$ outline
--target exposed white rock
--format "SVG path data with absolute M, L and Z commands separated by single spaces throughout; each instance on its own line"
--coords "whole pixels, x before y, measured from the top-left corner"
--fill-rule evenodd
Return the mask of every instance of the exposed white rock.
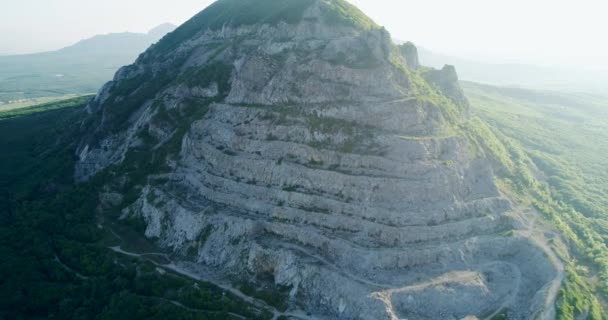
M 319 19 L 320 1 L 315 1 L 298 24 L 281 23 L 204 30 L 171 50 L 171 56 L 182 57 L 175 80 L 150 96 L 129 118 L 127 130 L 104 135 L 105 102 L 110 100 L 112 85 L 107 86 L 89 109 L 100 113 L 97 143 L 82 143 L 76 177 L 84 180 L 108 166 L 122 162 L 129 151 L 142 146 L 142 131 L 159 141 L 151 150 L 158 149 L 179 131 L 179 127 L 155 122 L 161 102 L 168 111 L 183 112 L 194 101 L 208 101 L 194 108 L 209 108 L 204 115 L 187 125 L 179 154 L 167 160 L 171 170 L 166 182 L 145 185 L 138 200 L 123 211 L 124 216 L 142 217 L 147 225 L 146 236 L 179 253 L 195 248 L 197 262 L 238 278 L 255 279 L 270 275 L 274 285 L 288 287 L 291 304 L 302 305 L 316 315 L 330 319 L 459 319 L 484 316 L 502 309 L 510 309 L 510 319 L 527 319 L 544 307 L 543 288 L 557 277 L 558 270 L 546 256 L 546 250 L 524 235 L 507 232 L 524 226 L 515 217 L 511 203 L 498 191 L 490 163 L 480 154 L 471 153 L 472 143 L 457 129 L 442 103 L 424 98 L 413 83 L 423 79 L 410 49 L 407 64 L 411 70 L 403 70 L 386 30 L 331 26 Z M 197 87 L 180 80 L 189 70 L 206 68 L 219 63 L 230 66 L 230 89 L 222 95 L 222 83 L 218 78 Z M 449 67 L 426 78 L 434 83 L 460 107 L 459 121 L 467 121 L 467 103 L 458 93 L 457 80 Z M 114 80 L 117 86 L 147 69 L 161 72 L 166 62 L 144 63 L 142 59 L 134 66 L 121 70 Z

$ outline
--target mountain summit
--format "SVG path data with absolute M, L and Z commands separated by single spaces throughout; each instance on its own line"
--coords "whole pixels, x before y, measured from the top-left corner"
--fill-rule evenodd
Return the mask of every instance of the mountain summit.
M 121 219 L 142 221 L 146 236 L 172 251 L 192 268 L 216 272 L 233 281 L 270 289 L 290 310 L 302 309 L 324 319 L 435 319 L 490 318 L 508 313 L 510 319 L 551 318 L 560 271 L 533 233 L 524 214 L 501 193 L 494 180 L 494 165 L 490 157 L 500 147 L 486 142 L 492 136 L 469 117 L 469 105 L 460 88 L 454 67 L 433 70 L 419 65 L 414 45 L 394 46 L 389 33 L 344 0 L 219 0 L 146 51 L 133 65 L 121 69 L 87 107 L 89 115 L 82 125 L 85 136 L 79 147 L 76 179 L 82 181 L 101 174 L 106 182 L 101 208 L 120 208 Z

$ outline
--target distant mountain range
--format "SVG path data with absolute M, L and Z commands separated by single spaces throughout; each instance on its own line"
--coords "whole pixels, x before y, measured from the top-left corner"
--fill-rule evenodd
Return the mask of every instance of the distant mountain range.
M 146 33 L 115 33 L 95 36 L 81 41 L 71 46 L 54 51 L 33 54 L 0 56 L 0 104 L 43 97 L 56 97 L 65 95 L 96 92 L 105 82 L 111 79 L 118 68 L 131 63 L 152 44 L 158 41 L 166 34 L 174 30 L 177 26 L 167 23 L 158 26 Z M 455 65 L 461 80 L 494 85 L 537 89 L 608 94 L 608 72 L 570 68 L 548 67 L 520 64 L 496 64 L 480 62 L 470 59 L 438 53 L 424 48 L 418 48 L 421 64 L 440 69 L 444 64 Z
M 55 51 L 23 55 L 0 56 L 0 101 L 5 103 L 9 101 L 42 97 L 58 96 L 67 94 L 96 92 L 105 82 L 111 79 L 118 68 L 131 63 L 152 44 L 158 41 L 166 34 L 174 30 L 176 26 L 169 24 L 163 24 L 145 33 L 117 33 L 95 36 L 89 39 L 83 40 L 71 46 Z
M 521 64 L 497 64 L 478 62 L 470 59 L 441 54 L 419 47 L 419 53 L 421 64 L 432 67 L 439 68 L 446 64 L 455 65 L 461 80 L 503 86 L 518 87 L 534 89 L 555 90 L 570 92 L 580 92 L 608 94 L 608 71 L 579 69 L 572 67 L 549 67 Z

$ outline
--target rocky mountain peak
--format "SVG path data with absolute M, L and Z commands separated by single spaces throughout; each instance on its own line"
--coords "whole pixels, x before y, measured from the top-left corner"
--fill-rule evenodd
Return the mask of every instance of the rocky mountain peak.
M 121 198 L 122 218 L 143 220 L 146 235 L 184 258 L 238 280 L 277 287 L 292 307 L 306 305 L 307 311 L 332 319 L 443 319 L 485 315 L 505 308 L 500 299 L 517 292 L 511 301 L 514 319 L 527 319 L 541 307 L 540 291 L 556 272 L 542 251 L 527 238 L 507 236 L 517 223 L 511 204 L 500 192 L 482 147 L 467 130 L 468 102 L 459 93 L 455 69 L 448 67 L 440 71 L 418 66 L 413 44 L 401 49 L 392 44 L 390 34 L 344 0 L 219 0 L 150 48 L 134 64 L 121 69 L 88 106 L 89 117 L 82 123 L 85 134 L 79 149 L 76 178 L 82 181 L 103 173 L 109 199 Z
M 378 28 L 375 23 L 355 7 L 344 0 L 284 0 L 280 1 L 272 0 L 218 0 L 181 26 L 157 46 L 156 53 L 164 53 L 179 44 L 194 37 L 201 32 L 251 27 L 255 25 L 275 27 L 280 24 L 292 26 L 307 22 L 306 25 L 327 25 L 344 32 L 348 28 L 352 33 L 356 30 L 366 30 Z

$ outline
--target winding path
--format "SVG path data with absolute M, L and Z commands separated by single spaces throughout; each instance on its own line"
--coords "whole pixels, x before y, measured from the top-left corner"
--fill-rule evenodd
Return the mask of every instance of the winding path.
M 380 290 L 372 295 L 374 297 L 384 302 L 390 312 L 395 319 L 399 318 L 396 314 L 392 305 L 392 293 L 397 293 L 420 290 L 450 282 L 458 281 L 463 282 L 471 281 L 480 274 L 472 271 L 460 271 L 448 273 L 434 279 L 399 288 L 393 284 L 379 283 L 352 273 L 344 269 L 321 256 L 310 252 L 304 248 L 293 244 L 282 244 L 283 248 L 295 251 L 303 255 L 316 260 L 333 271 L 355 282 Z M 533 211 L 528 214 L 521 211 L 518 214 L 518 220 L 522 222 L 522 228 L 515 231 L 519 236 L 527 238 L 545 252 L 556 270 L 557 274 L 554 279 L 545 286 L 540 293 L 543 297 L 542 306 L 535 314 L 531 315 L 533 319 L 552 320 L 556 317 L 554 303 L 564 278 L 564 266 L 547 241 L 545 233 L 551 231 L 546 227 L 536 223 L 540 218 L 538 213 Z M 317 318 L 306 314 L 302 311 L 281 312 L 263 301 L 247 295 L 238 289 L 213 274 L 206 274 L 201 270 L 189 267 L 186 263 L 178 264 L 172 262 L 165 264 L 152 260 L 151 256 L 163 257 L 168 261 L 172 261 L 166 253 L 137 253 L 125 251 L 119 246 L 109 247 L 113 251 L 124 255 L 146 259 L 158 267 L 168 270 L 194 280 L 208 282 L 224 290 L 257 307 L 271 312 L 274 320 L 282 316 L 305 320 L 316 320 Z M 503 261 L 494 261 L 472 267 L 477 271 L 499 264 L 506 265 L 512 269 L 515 276 L 513 280 L 512 289 L 502 300 L 502 304 L 492 313 L 483 320 L 490 320 L 499 315 L 515 304 L 521 287 L 522 275 L 517 265 Z M 114 235 L 123 243 L 122 237 L 111 230 Z
M 532 219 L 526 218 L 524 214 L 520 214 L 521 220 L 527 223 L 526 229 L 522 232 L 527 234 L 526 236 L 543 250 L 557 271 L 556 277 L 543 288 L 544 294 L 544 307 L 532 316 L 533 319 L 548 320 L 552 320 L 556 319 L 556 314 L 555 301 L 556 301 L 565 276 L 565 267 L 562 261 L 551 247 L 546 239 L 545 234 L 553 231 L 543 226 L 539 226 L 537 222 L 540 218 L 540 214 L 535 210 L 531 210 Z
M 281 316 L 289 317 L 302 320 L 319 320 L 315 317 L 309 316 L 301 311 L 282 312 L 271 306 L 265 302 L 247 295 L 238 289 L 226 283 L 213 278 L 214 277 L 206 277 L 187 268 L 176 264 L 172 262 L 168 264 L 161 264 L 153 260 L 146 257 L 151 255 L 162 256 L 168 259 L 168 255 L 161 253 L 142 253 L 142 254 L 125 251 L 120 246 L 108 247 L 114 252 L 128 256 L 145 259 L 156 266 L 197 281 L 201 281 L 210 283 L 261 309 L 269 310 L 273 315 L 273 320 L 277 319 Z M 233 314 L 235 316 L 242 317 L 241 315 Z

